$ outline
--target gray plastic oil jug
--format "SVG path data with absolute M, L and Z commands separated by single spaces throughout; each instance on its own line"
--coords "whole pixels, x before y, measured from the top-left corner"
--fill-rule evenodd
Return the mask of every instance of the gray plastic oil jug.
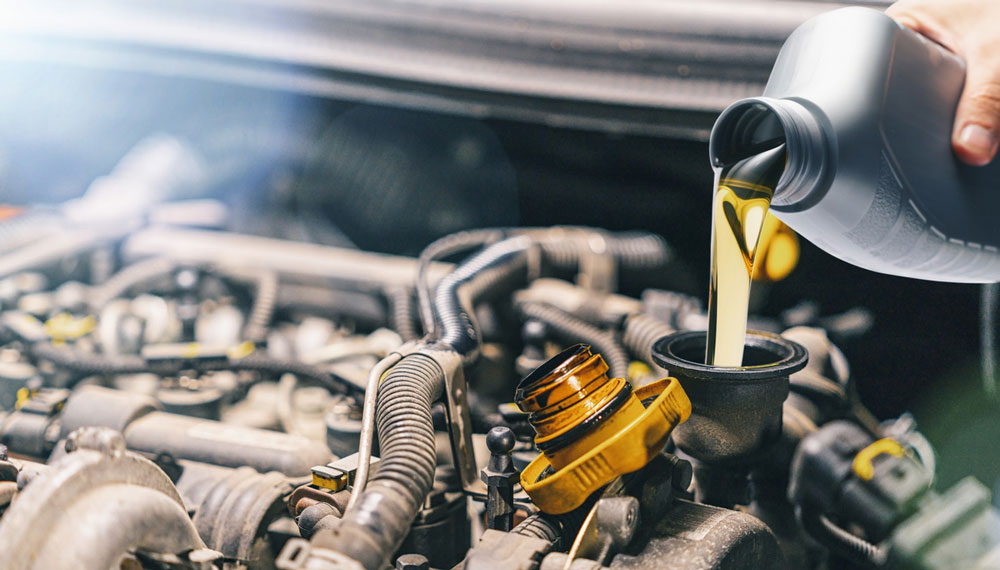
M 776 216 L 816 245 L 842 260 L 877 272 L 938 281 L 967 282 L 1000 282 L 1000 159 L 984 167 L 966 166 L 954 156 L 950 143 L 952 125 L 965 74 L 963 60 L 937 44 L 895 23 L 881 12 L 864 8 L 844 8 L 820 15 L 799 26 L 783 45 L 762 97 L 741 100 L 728 107 L 717 120 L 710 138 L 710 156 L 716 168 L 744 158 L 774 139 L 785 138 L 788 162 L 770 205 Z

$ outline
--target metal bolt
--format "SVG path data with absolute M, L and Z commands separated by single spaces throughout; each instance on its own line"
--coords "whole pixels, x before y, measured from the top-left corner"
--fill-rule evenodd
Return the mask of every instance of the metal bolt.
M 671 467 L 671 483 L 674 489 L 682 492 L 686 492 L 690 486 L 693 478 L 693 468 L 690 462 L 673 455 L 668 455 Z
M 510 455 L 517 441 L 510 427 L 498 426 L 491 429 L 487 435 L 486 443 L 491 455 L 490 459 L 486 467 L 481 470 L 481 478 L 487 486 L 487 525 L 489 529 L 508 531 L 512 528 L 514 511 L 513 498 L 513 486 L 518 478 L 518 472 Z
M 427 558 L 419 554 L 406 554 L 398 557 L 395 565 L 396 570 L 429 570 L 429 562 Z

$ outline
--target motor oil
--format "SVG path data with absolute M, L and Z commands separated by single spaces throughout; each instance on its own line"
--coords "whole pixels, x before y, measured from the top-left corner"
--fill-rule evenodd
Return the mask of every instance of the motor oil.
M 966 73 L 961 59 L 937 44 L 899 25 L 879 11 L 855 7 L 831 11 L 809 20 L 794 31 L 782 47 L 762 97 L 740 100 L 721 113 L 710 136 L 710 154 L 715 169 L 721 169 L 747 156 L 768 141 L 783 140 L 788 161 L 774 189 L 770 211 L 799 234 L 840 259 L 877 272 L 929 280 L 973 283 L 1000 281 L 1000 160 L 983 167 L 966 166 L 954 156 L 950 143 L 953 120 Z
M 786 157 L 785 146 L 779 138 L 749 150 L 748 155 L 723 166 L 716 171 L 716 193 L 712 209 L 711 268 L 708 310 L 709 324 L 706 348 L 706 363 L 718 366 L 739 367 L 742 363 L 751 282 L 754 272 L 761 235 L 775 187 L 784 170 Z

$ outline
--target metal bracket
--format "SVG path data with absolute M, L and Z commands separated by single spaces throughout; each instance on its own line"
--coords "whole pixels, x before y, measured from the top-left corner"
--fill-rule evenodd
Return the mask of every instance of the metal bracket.
M 486 487 L 479 477 L 479 469 L 475 458 L 472 438 L 473 432 L 468 402 L 468 392 L 460 355 L 453 351 L 446 350 L 424 349 L 423 353 L 433 358 L 442 368 L 445 374 L 447 403 L 446 407 L 453 458 L 456 470 L 460 477 L 465 493 L 485 497 Z

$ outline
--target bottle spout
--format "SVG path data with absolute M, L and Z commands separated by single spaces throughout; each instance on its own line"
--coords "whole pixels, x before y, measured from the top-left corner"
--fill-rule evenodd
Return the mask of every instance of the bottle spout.
M 729 106 L 717 119 L 710 136 L 709 149 L 713 167 L 718 168 L 758 155 L 774 152 L 783 144 L 787 159 L 782 175 L 776 187 L 771 204 L 773 209 L 797 211 L 808 208 L 817 202 L 828 188 L 832 179 L 835 161 L 829 156 L 833 150 L 831 130 L 823 127 L 827 122 L 819 111 L 795 100 L 758 97 L 738 101 Z

